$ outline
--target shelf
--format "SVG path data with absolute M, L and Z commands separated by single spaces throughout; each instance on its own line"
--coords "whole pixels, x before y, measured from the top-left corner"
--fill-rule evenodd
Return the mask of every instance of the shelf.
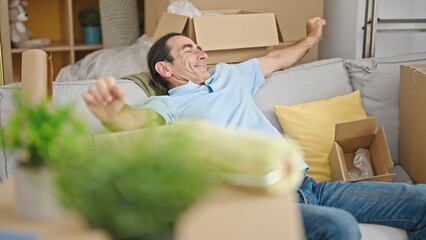
M 63 41 L 53 41 L 48 47 L 40 48 L 40 49 L 45 51 L 48 52 L 54 52 L 69 51 L 71 50 L 71 46 Z M 21 53 L 29 49 L 25 48 L 12 48 L 11 52 L 14 54 L 15 53 Z
M 83 43 L 83 33 L 78 18 L 78 12 L 89 7 L 99 8 L 99 0 L 47 0 L 43 1 L 31 1 L 28 6 L 24 8 L 28 15 L 30 20 L 25 23 L 26 28 L 32 32 L 34 39 L 47 38 L 51 40 L 51 44 L 47 47 L 41 48 L 40 49 L 52 55 L 52 59 L 54 68 L 54 79 L 61 68 L 71 64 L 75 64 L 76 60 L 80 59 L 91 52 L 103 48 L 103 44 L 89 45 Z M 10 43 L 9 17 L 8 12 L 8 4 L 12 0 L 0 0 L 0 21 L 2 40 L 2 44 L 3 66 L 4 81 L 6 84 L 17 81 L 21 78 L 21 69 L 22 53 L 29 48 L 11 48 Z

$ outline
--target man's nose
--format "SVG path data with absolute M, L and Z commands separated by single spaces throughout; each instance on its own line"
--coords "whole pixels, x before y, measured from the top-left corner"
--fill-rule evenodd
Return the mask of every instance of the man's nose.
M 199 49 L 196 49 L 196 54 L 198 55 L 199 59 L 207 59 L 208 57 L 208 55 L 203 51 Z

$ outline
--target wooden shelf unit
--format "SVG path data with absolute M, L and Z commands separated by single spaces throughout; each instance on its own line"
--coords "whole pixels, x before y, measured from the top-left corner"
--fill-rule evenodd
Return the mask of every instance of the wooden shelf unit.
M 82 28 L 78 19 L 78 12 L 88 7 L 99 9 L 99 5 L 98 0 L 46 0 L 42 1 L 32 0 L 27 0 L 28 4 L 24 9 L 28 14 L 29 20 L 24 23 L 27 29 L 33 33 L 33 39 L 44 38 L 48 38 L 52 41 L 49 46 L 41 49 L 52 55 L 54 70 L 54 79 L 61 68 L 70 64 L 74 64 L 80 58 L 89 53 L 95 50 L 102 49 L 104 45 L 100 44 L 88 45 L 83 43 L 83 37 Z M 17 81 L 20 81 L 21 61 L 21 53 L 28 49 L 16 48 L 11 48 L 8 11 L 3 10 L 10 4 L 11 0 L 1 0 L 0 4 L 2 9 L 0 21 L 2 41 L 2 47 L 4 80 L 5 84 Z M 11 62 L 6 61 L 11 58 Z

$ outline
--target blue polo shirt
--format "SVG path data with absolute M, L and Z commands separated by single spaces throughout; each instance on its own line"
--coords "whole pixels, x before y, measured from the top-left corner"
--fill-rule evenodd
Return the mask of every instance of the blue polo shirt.
M 217 64 L 215 68 L 209 70 L 211 77 L 205 81 L 205 85 L 199 85 L 190 81 L 186 84 L 169 90 L 169 95 L 159 96 L 153 96 L 147 99 L 140 108 L 153 110 L 162 116 L 165 120 L 166 124 L 172 124 L 176 119 L 205 120 L 213 124 L 228 128 L 233 128 L 243 131 L 249 131 L 255 133 L 283 138 L 276 128 L 271 125 L 271 124 L 256 105 L 253 98 L 258 89 L 266 82 L 257 59 L 252 59 L 239 64 L 229 64 L 221 63 Z M 304 169 L 308 167 L 302 160 Z

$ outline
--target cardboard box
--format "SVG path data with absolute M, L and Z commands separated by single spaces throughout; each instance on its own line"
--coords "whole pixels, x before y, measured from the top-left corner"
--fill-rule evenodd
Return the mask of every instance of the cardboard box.
M 225 14 L 217 16 L 201 16 L 190 19 L 186 16 L 168 13 L 164 12 L 153 36 L 153 42 L 169 32 L 177 32 L 182 33 L 190 38 L 208 54 L 207 64 L 215 64 L 220 62 L 235 63 L 244 61 L 254 57 L 263 56 L 271 48 L 267 48 L 276 45 L 283 41 L 274 13 L 249 12 L 237 9 L 235 10 L 219 10 L 203 11 L 203 14 L 207 12 Z
M 399 157 L 401 165 L 417 183 L 426 183 L 426 150 L 425 146 L 426 142 L 426 64 L 421 65 L 401 66 L 400 70 L 400 146 Z
M 204 0 L 190 0 L 191 3 L 200 10 L 213 9 L 237 9 L 243 6 L 245 10 L 254 11 L 271 12 L 275 13 L 276 16 L 285 41 L 293 42 L 298 40 L 306 35 L 306 21 L 311 18 L 316 16 L 323 17 L 323 4 L 324 0 L 268 0 L 258 1 L 236 0 L 231 1 L 223 0 L 208 1 Z M 163 12 L 166 11 L 170 0 L 145 0 L 145 17 L 145 33 L 152 37 Z
M 318 46 L 314 46 L 298 61 L 292 66 L 294 66 L 311 62 L 316 61 L 318 56 Z M 284 43 L 280 43 L 279 45 L 270 47 L 265 51 L 263 55 L 267 53 L 272 50 L 282 48 L 295 43 L 296 42 L 286 42 Z M 214 67 L 217 65 L 215 64 L 208 64 L 207 66 L 209 69 Z
M 365 148 L 369 150 L 371 155 L 371 160 L 374 173 L 373 177 L 354 180 L 355 181 L 363 180 L 378 181 L 382 181 L 390 177 L 389 170 L 393 165 L 387 143 L 384 131 L 382 125 L 376 133 L 375 131 L 377 118 L 369 118 L 360 120 L 345 122 L 336 124 L 335 129 L 335 141 L 329 155 L 329 160 L 333 181 L 339 180 L 350 181 L 348 173 L 353 167 L 353 160 L 355 156 L 355 153 L 358 148 Z
M 181 217 L 176 226 L 175 231 L 175 238 L 178 240 L 226 240 L 237 239 L 254 240 L 261 239 L 276 240 L 289 239 L 300 240 L 305 239 L 300 211 L 297 204 L 294 192 L 278 195 L 262 195 L 256 194 L 230 187 L 222 187 L 214 191 L 192 207 Z

